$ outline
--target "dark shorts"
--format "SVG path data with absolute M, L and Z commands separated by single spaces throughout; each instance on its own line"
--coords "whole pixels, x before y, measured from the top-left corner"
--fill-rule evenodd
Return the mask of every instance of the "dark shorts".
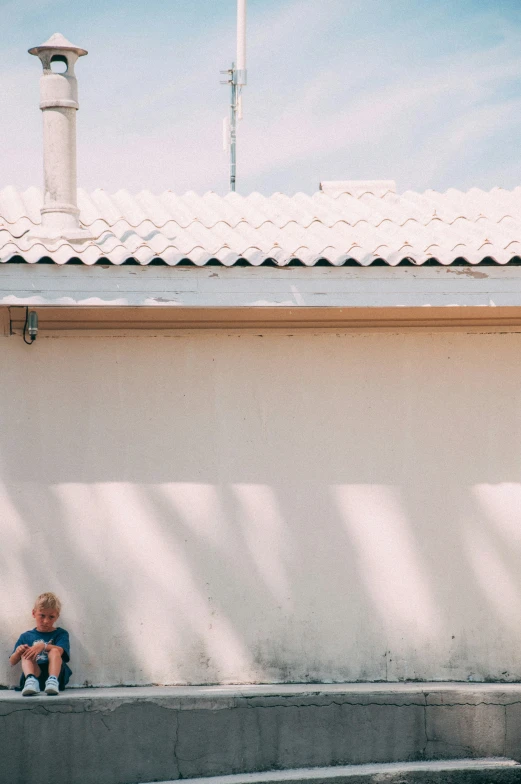
M 48 662 L 37 662 L 40 669 L 40 674 L 38 677 L 39 684 L 42 691 L 44 690 L 46 681 L 48 676 Z M 67 669 L 63 663 L 58 677 L 59 689 L 62 692 L 65 688 L 66 684 L 69 679 Z M 25 684 L 26 676 L 22 673 L 20 680 L 19 690 L 23 689 Z

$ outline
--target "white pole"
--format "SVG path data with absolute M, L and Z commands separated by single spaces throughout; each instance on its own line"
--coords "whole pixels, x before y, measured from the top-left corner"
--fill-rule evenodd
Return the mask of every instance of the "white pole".
M 224 83 L 229 84 L 231 88 L 230 118 L 228 124 L 225 120 L 224 131 L 224 143 L 228 142 L 230 154 L 230 189 L 233 193 L 236 189 L 236 163 L 237 119 L 242 119 L 242 88 L 247 84 L 246 59 L 246 10 L 247 0 L 237 0 L 237 59 L 227 71 L 220 73 L 226 73 L 229 77 Z
M 237 55 L 236 68 L 238 73 L 237 76 L 237 82 L 239 85 L 246 84 L 246 14 L 247 0 L 237 0 Z

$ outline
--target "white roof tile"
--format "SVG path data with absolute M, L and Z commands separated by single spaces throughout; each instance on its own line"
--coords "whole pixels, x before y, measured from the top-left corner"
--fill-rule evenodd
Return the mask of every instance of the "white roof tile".
M 191 192 L 180 197 L 169 191 L 157 196 L 145 190 L 134 196 L 123 189 L 112 195 L 100 189 L 91 194 L 78 190 L 81 225 L 89 227 L 96 240 L 73 246 L 65 240 L 47 241 L 31 238 L 30 232 L 40 221 L 41 191 L 33 187 L 21 193 L 10 187 L 0 190 L 0 263 L 20 256 L 32 264 L 46 257 L 62 265 L 74 258 L 90 265 L 102 260 L 117 264 L 133 259 L 144 265 L 157 258 L 172 266 L 187 259 L 200 266 L 214 258 L 229 267 L 242 258 L 255 267 L 269 259 L 282 266 L 295 259 L 310 267 L 322 259 L 336 266 L 353 260 L 364 266 L 380 259 L 393 266 L 405 259 L 421 265 L 431 258 L 446 266 L 461 258 L 474 265 L 489 257 L 502 265 L 521 255 L 521 187 L 510 191 L 498 188 L 485 192 L 475 188 L 465 193 L 452 189 L 440 194 L 434 191 L 395 193 L 392 183 L 369 182 L 324 183 L 321 191 L 311 196 L 299 193 L 291 197 L 278 192 L 267 198 L 256 192 L 246 197 L 231 193 L 223 198 L 211 192 L 201 196 Z

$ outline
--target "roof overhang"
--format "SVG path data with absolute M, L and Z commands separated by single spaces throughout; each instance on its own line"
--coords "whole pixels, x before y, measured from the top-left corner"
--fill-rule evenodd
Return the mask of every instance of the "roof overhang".
M 168 330 L 204 328 L 243 328 L 346 327 L 350 328 L 423 327 L 521 326 L 521 266 L 437 267 L 322 267 L 252 268 L 137 266 L 36 265 L 12 264 L 0 265 L 0 330 L 5 334 L 16 333 L 23 325 L 27 307 L 39 313 L 40 333 L 60 331 Z

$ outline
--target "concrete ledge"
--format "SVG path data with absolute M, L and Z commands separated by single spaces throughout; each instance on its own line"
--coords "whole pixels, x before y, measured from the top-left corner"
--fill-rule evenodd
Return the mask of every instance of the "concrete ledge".
M 493 758 L 481 760 L 456 760 L 448 762 L 389 763 L 370 765 L 360 765 L 278 771 L 186 780 L 186 784 L 517 784 L 521 779 L 521 765 L 511 760 Z M 174 784 L 172 781 L 159 784 Z
M 0 692 L 0 750 L 4 780 L 10 784 L 50 784 L 60 780 L 73 784 L 117 784 L 312 767 L 443 759 L 505 757 L 521 760 L 521 684 L 403 684 L 302 685 L 93 689 L 70 690 L 57 697 L 24 698 L 17 692 Z

